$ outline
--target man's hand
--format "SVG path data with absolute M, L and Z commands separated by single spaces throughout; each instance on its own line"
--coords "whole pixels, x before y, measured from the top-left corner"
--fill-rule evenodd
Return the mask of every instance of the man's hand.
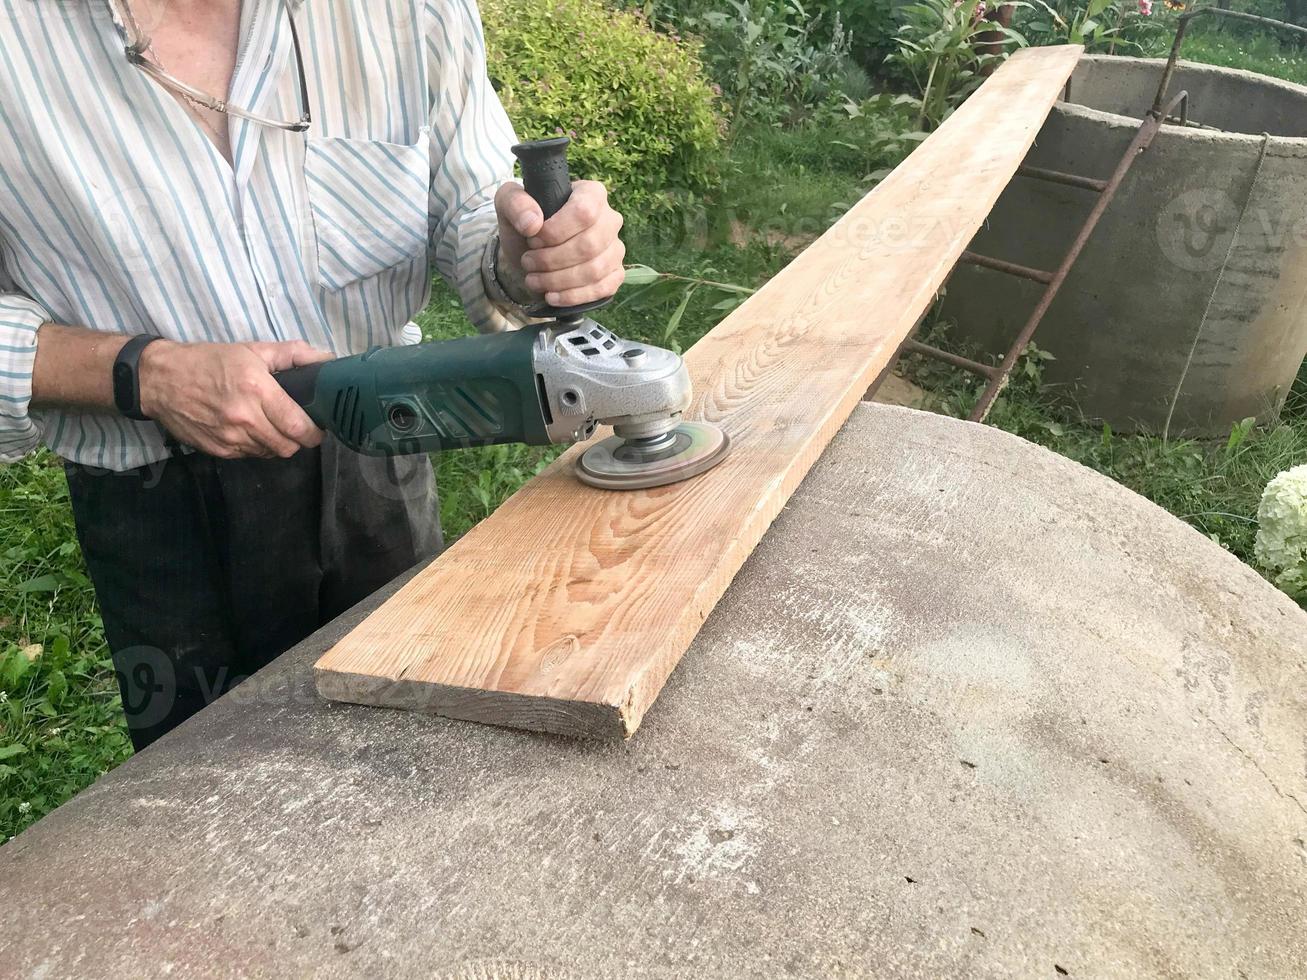
M 625 247 L 618 236 L 624 220 L 608 203 L 606 190 L 600 182 L 584 180 L 572 183 L 572 195 L 563 207 L 546 222 L 539 206 L 518 183 L 509 182 L 500 187 L 495 199 L 500 235 L 500 269 L 504 276 L 503 284 L 512 296 L 518 283 L 553 306 L 569 307 L 612 296 L 623 282 Z
M 324 435 L 272 376 L 272 372 L 330 359 L 332 355 L 314 349 L 304 342 L 178 343 L 164 340 L 149 344 L 142 353 L 140 364 L 140 399 L 143 412 L 163 425 L 179 441 L 218 458 L 293 456 L 301 447 L 310 448 L 319 445 Z

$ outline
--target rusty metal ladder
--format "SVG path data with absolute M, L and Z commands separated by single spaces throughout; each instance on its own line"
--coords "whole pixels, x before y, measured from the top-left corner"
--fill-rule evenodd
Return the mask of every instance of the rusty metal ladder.
M 1153 109 L 1147 114 L 1111 176 L 1102 180 L 1024 165 L 1017 170 L 1016 176 L 1062 184 L 1095 193 L 1098 197 L 1071 246 L 1054 272 L 1037 269 L 968 251 L 962 253 L 958 261 L 1045 284 L 1044 292 L 999 365 L 988 365 L 923 343 L 910 336 L 899 349 L 894 361 L 904 353 L 916 353 L 932 357 L 987 379 L 988 383 L 968 419 L 981 423 L 1006 385 L 1018 359 L 1027 347 L 1095 228 L 1138 156 L 1148 148 L 1162 125 L 1182 102 L 1187 104 L 1187 92 L 1181 92 L 1162 110 Z

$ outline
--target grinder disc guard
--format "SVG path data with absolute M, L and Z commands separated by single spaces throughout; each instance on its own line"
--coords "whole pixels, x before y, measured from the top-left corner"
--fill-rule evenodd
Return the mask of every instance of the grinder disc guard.
M 681 481 L 702 473 L 718 463 L 729 451 L 730 439 L 722 429 L 705 422 L 681 422 L 665 436 L 648 440 L 625 440 L 617 436 L 608 437 L 585 451 L 576 464 L 578 479 L 598 488 L 620 490 L 651 488 Z

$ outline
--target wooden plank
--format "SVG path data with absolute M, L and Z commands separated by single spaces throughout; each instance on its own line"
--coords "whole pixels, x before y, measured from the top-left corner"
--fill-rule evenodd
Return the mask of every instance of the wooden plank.
M 686 353 L 697 396 L 687 417 L 712 420 L 727 429 L 734 443 L 730 456 L 714 470 L 681 484 L 638 492 L 601 491 L 579 484 L 570 471 L 580 447 L 571 449 L 408 583 L 316 664 L 317 690 L 330 699 L 431 711 L 448 716 L 529 729 L 590 736 L 625 736 L 633 733 L 703 622 L 802 478 L 930 303 L 955 262 L 1022 161 L 1081 52 L 1079 45 L 1022 50 L 1008 61 L 936 133 L 813 245 Z

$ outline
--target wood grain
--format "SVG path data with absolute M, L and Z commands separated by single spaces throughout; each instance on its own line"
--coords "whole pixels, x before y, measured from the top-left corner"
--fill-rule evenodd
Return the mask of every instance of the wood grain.
M 603 491 L 583 486 L 570 472 L 581 447 L 572 448 L 413 579 L 319 660 L 315 668 L 318 691 L 330 699 L 420 710 L 500 725 L 584 736 L 627 736 L 634 732 L 701 625 L 800 481 L 924 311 L 1021 162 L 1081 53 L 1078 45 L 1023 50 L 1010 59 L 945 124 L 823 236 L 685 355 L 697 394 L 687 417 L 711 420 L 729 431 L 734 447 L 726 460 L 708 473 L 680 484 L 638 492 Z

